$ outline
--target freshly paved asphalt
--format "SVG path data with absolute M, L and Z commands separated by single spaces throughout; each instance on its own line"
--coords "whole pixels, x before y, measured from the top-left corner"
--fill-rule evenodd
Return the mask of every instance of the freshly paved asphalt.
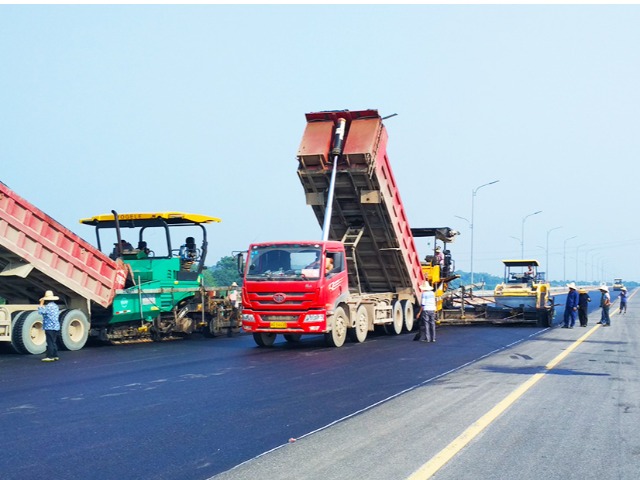
M 269 478 L 406 478 L 515 388 L 593 326 L 588 329 L 551 329 L 517 326 L 468 326 L 439 328 L 437 343 L 426 345 L 411 341 L 412 335 L 374 336 L 362 344 L 349 343 L 339 349 L 326 348 L 319 337 L 304 339 L 298 346 L 279 342 L 271 349 L 258 349 L 250 337 L 206 339 L 197 337 L 182 341 L 111 347 L 91 346 L 77 352 L 62 352 L 60 363 L 45 364 L 35 357 L 3 353 L 0 358 L 0 415 L 6 455 L 0 456 L 2 479 L 106 479 L 117 478 L 160 479 L 206 479 L 220 473 L 220 479 Z M 541 478 L 591 478 L 577 473 L 602 472 L 601 478 L 633 478 L 627 473 L 639 471 L 640 439 L 632 425 L 638 424 L 638 328 L 635 319 L 640 306 L 632 297 L 627 316 L 615 317 L 612 328 L 597 327 L 591 336 L 448 463 L 433 478 Z M 614 458 L 616 467 L 602 467 Z

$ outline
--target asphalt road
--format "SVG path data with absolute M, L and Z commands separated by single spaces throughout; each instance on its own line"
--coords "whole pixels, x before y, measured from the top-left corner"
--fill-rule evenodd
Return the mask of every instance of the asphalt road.
M 269 478 L 380 479 L 407 478 L 516 388 L 583 335 L 592 334 L 449 461 L 435 473 L 434 478 L 595 478 L 636 478 L 640 467 L 640 435 L 636 431 L 640 394 L 636 310 L 640 312 L 634 296 L 626 316 L 615 319 L 612 328 L 540 329 L 532 327 L 461 326 L 439 328 L 437 343 L 425 345 L 410 341 L 413 335 L 374 336 L 362 344 L 349 343 L 339 349 L 326 348 L 319 337 L 308 337 L 297 346 L 279 342 L 271 349 L 258 349 L 250 337 L 207 339 L 197 337 L 168 343 L 86 348 L 77 352 L 62 352 L 60 362 L 45 364 L 38 357 L 0 354 L 0 417 L 6 454 L 0 456 L 0 470 L 3 479 L 113 479 L 207 479 L 219 473 L 221 479 Z

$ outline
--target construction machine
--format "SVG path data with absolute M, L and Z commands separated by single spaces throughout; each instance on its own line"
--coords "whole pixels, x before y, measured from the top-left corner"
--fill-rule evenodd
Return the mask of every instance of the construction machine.
M 494 288 L 494 303 L 486 305 L 487 318 L 492 319 L 494 323 L 512 323 L 533 322 L 540 326 L 552 326 L 555 313 L 554 299 L 550 295 L 550 284 L 546 281 L 544 272 L 538 272 L 539 262 L 533 259 L 525 259 L 521 260 L 503 260 L 504 268 L 504 281 Z

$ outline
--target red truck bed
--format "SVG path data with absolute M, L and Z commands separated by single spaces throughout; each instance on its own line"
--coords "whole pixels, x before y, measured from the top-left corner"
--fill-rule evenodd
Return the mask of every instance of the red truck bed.
M 321 112 L 307 114 L 307 125 L 298 152 L 298 174 L 304 189 L 308 204 L 312 206 L 319 224 L 323 225 L 325 212 L 324 197 L 329 187 L 333 161 L 330 152 L 333 128 L 338 118 L 347 118 L 348 126 L 344 148 L 338 167 L 329 239 L 340 241 L 358 230 L 362 231 L 356 250 L 356 262 L 349 262 L 350 270 L 356 264 L 358 272 L 350 271 L 350 290 L 356 289 L 355 282 L 359 279 L 363 291 L 370 293 L 395 292 L 401 289 L 415 292 L 416 298 L 420 298 L 419 286 L 424 279 L 419 257 L 390 165 L 386 150 L 387 134 L 377 110 Z
M 123 287 L 126 273 L 119 265 L 90 244 L 66 228 L 8 188 L 4 183 L 0 182 L 0 296 L 6 299 L 8 303 L 37 303 L 42 296 L 45 290 L 53 290 L 56 295 L 75 300 L 79 297 L 94 302 L 103 307 L 109 307 L 117 289 Z

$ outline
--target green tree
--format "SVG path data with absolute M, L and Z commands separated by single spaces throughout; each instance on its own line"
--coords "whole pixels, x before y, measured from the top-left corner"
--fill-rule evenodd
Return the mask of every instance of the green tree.
M 479 272 L 474 272 L 474 281 L 477 285 L 484 282 L 484 289 L 489 290 L 493 290 L 497 284 L 501 283 L 504 280 L 500 277 L 496 276 L 487 273 Z M 455 271 L 456 274 L 460 275 L 460 279 L 455 280 L 451 284 L 451 288 L 457 288 L 463 285 L 465 286 L 469 286 L 471 282 L 470 273 L 462 271 Z
M 237 269 L 237 264 L 236 257 L 232 256 L 224 256 L 213 266 L 207 268 L 203 274 L 204 282 L 206 286 L 212 286 L 216 287 L 221 286 L 228 286 L 235 282 L 241 285 L 241 277 Z

